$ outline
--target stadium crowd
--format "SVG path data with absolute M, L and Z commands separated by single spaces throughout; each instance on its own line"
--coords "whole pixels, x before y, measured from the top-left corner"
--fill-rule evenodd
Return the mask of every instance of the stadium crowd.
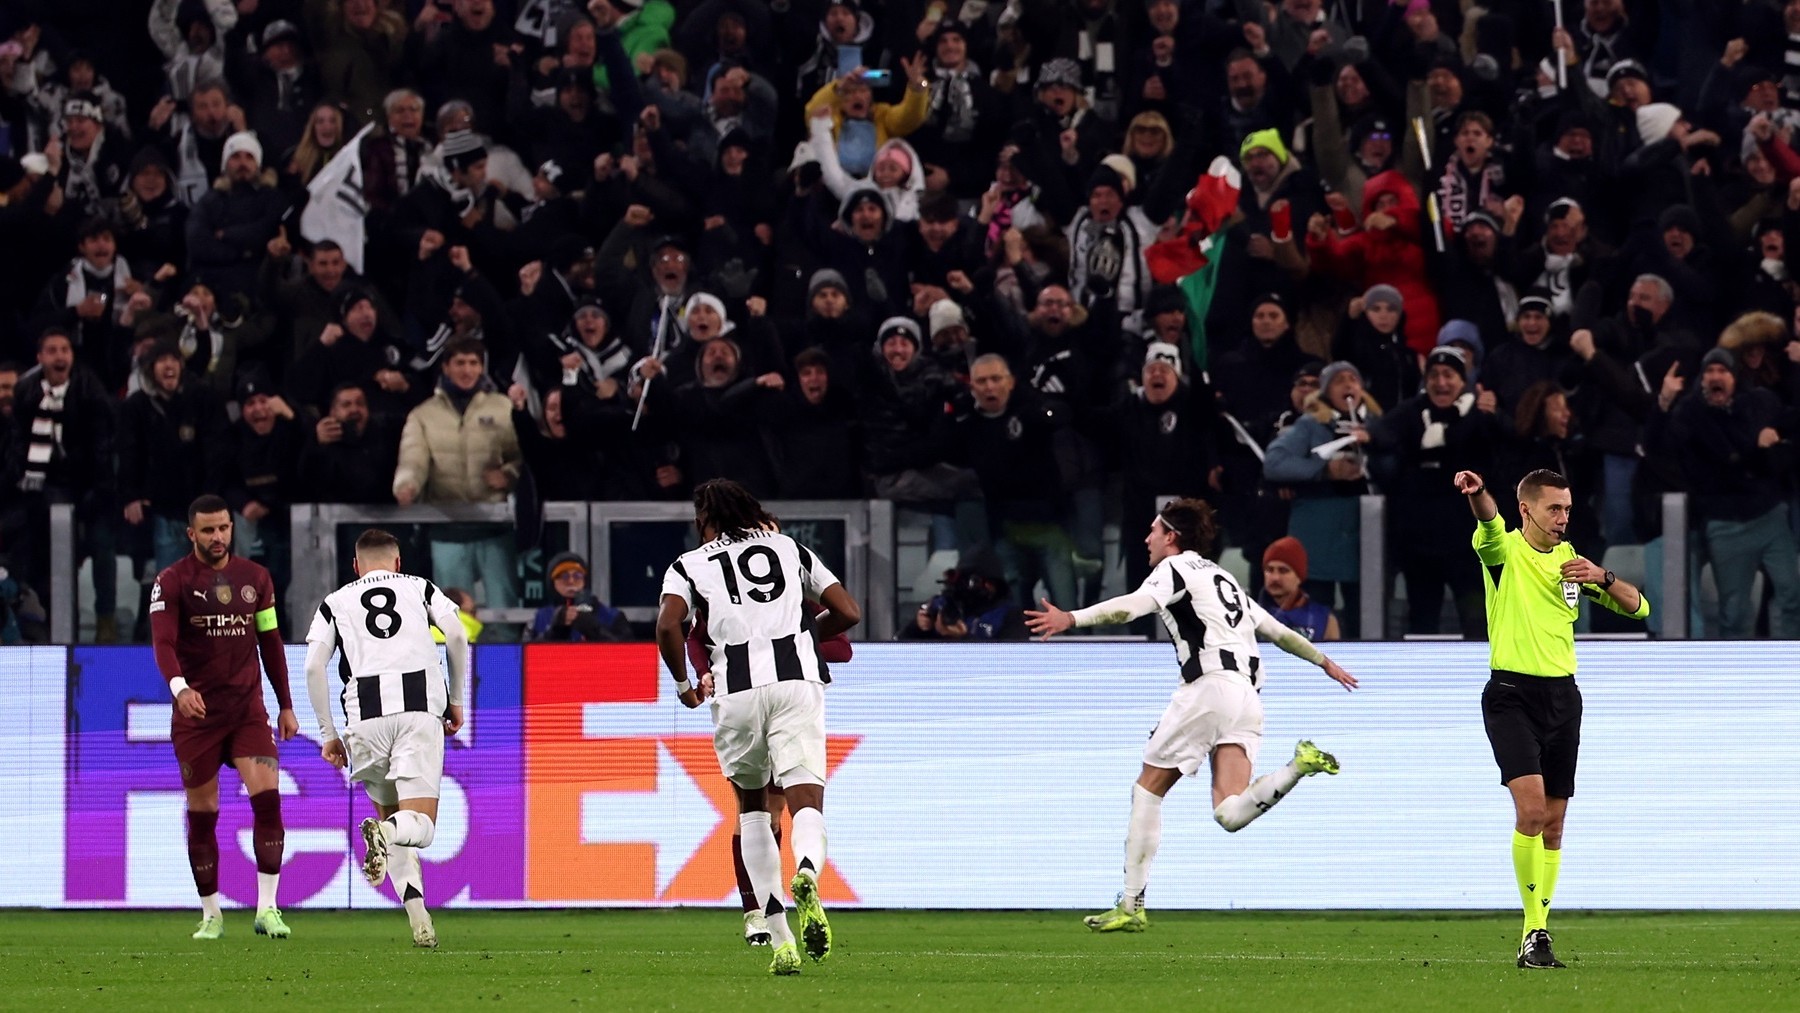
M 184 509 L 202 491 L 220 491 L 239 516 L 239 548 L 286 579 L 289 505 L 681 500 L 697 482 L 727 476 L 770 499 L 886 498 L 933 514 L 935 547 L 963 549 L 983 613 L 1042 584 L 1058 604 L 1091 603 L 1100 586 L 1103 523 L 1121 523 L 1129 582 L 1148 571 L 1134 544 L 1163 495 L 1205 496 L 1253 564 L 1277 541 L 1286 598 L 1337 608 L 1343 636 L 1358 637 L 1359 495 L 1387 493 L 1393 560 L 1411 602 L 1403 632 L 1483 634 L 1481 584 L 1455 471 L 1477 470 L 1502 491 L 1534 467 L 1568 473 L 1578 497 L 1570 541 L 1595 561 L 1611 546 L 1643 544 L 1656 600 L 1663 491 L 1689 490 L 1696 561 L 1714 565 L 1722 637 L 1752 634 L 1754 573 L 1766 575 L 1768 634 L 1800 634 L 1794 459 L 1800 392 L 1800 0 L 1249 0 L 11 0 L 0 7 L 0 537 L 20 598 L 46 595 L 48 504 L 73 503 L 104 640 L 116 638 L 118 558 L 148 577 L 186 552 Z M 439 583 L 481 587 L 483 605 L 520 605 L 511 526 L 435 528 L 430 563 Z M 1004 609 L 985 624 L 920 616 L 924 635 L 1016 635 Z M 1224 220 L 1199 227 L 1223 191 Z

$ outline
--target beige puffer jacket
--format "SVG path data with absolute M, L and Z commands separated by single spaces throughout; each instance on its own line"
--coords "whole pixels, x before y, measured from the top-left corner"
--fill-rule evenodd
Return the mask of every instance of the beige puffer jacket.
M 512 405 L 506 396 L 490 391 L 478 391 L 460 416 L 442 389 L 409 413 L 404 426 L 394 484 L 396 494 L 407 485 L 418 491 L 417 503 L 503 503 L 520 470 L 521 450 L 512 421 Z M 509 476 L 509 490 L 490 489 L 484 477 L 487 468 L 500 465 Z

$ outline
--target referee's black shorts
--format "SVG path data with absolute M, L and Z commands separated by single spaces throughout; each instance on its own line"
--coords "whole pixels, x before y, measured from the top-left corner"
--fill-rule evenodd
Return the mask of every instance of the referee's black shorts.
M 1544 777 L 1546 797 L 1572 798 L 1579 751 L 1582 697 L 1573 677 L 1541 677 L 1494 669 L 1481 697 L 1484 724 L 1504 785 L 1519 777 L 1540 773 Z

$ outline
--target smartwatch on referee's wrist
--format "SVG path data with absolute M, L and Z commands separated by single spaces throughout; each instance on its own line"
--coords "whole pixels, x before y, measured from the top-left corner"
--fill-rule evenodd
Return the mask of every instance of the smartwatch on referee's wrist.
M 1616 574 L 1610 570 L 1605 570 L 1603 577 L 1603 581 L 1599 583 L 1598 587 L 1602 590 L 1608 590 L 1617 580 Z

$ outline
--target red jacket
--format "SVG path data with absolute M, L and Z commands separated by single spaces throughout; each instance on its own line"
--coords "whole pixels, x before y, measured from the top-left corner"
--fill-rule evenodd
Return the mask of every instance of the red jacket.
M 1393 194 L 1399 203 L 1387 212 L 1396 221 L 1392 227 L 1372 232 L 1353 222 L 1348 229 L 1335 229 L 1323 242 L 1309 235 L 1307 241 L 1314 268 L 1363 290 L 1380 283 L 1398 288 L 1405 302 L 1404 329 L 1408 346 L 1423 356 L 1435 346 L 1441 322 L 1441 312 L 1428 280 L 1422 207 L 1415 190 L 1399 172 L 1390 170 L 1376 175 L 1364 186 L 1361 219 L 1366 221 L 1382 194 Z

